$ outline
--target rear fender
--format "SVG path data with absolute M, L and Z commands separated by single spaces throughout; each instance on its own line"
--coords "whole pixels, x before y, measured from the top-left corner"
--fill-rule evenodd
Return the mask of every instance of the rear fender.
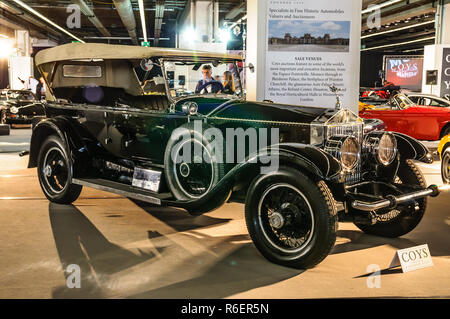
M 90 153 L 87 146 L 83 140 L 81 131 L 70 121 L 74 120 L 62 116 L 42 120 L 34 127 L 31 139 L 30 148 L 30 153 L 28 167 L 29 168 L 37 167 L 39 152 L 42 145 L 48 136 L 53 135 L 57 135 L 63 141 L 72 163 L 73 173 L 73 177 L 77 177 L 88 169 L 86 165 L 88 157 L 90 159 Z

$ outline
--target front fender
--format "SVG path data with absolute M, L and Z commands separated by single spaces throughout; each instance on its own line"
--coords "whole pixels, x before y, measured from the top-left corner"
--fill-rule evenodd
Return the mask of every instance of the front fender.
M 74 173 L 74 177 L 78 177 L 77 174 L 87 169 L 85 159 L 90 156 L 88 148 L 83 140 L 81 131 L 77 128 L 72 119 L 62 116 L 59 117 L 49 118 L 40 121 L 33 130 L 30 145 L 30 153 L 28 167 L 29 168 L 37 167 L 39 152 L 42 144 L 48 136 L 53 135 L 59 136 L 66 146 L 71 158 Z
M 400 155 L 401 160 L 406 160 L 408 159 L 420 161 L 429 164 L 433 163 L 433 156 L 425 145 L 419 141 L 407 135 L 400 133 L 394 132 L 390 132 L 395 136 L 397 140 L 397 144 Z
M 167 201 L 166 204 L 184 208 L 197 214 L 207 212 L 217 208 L 224 203 L 228 196 L 225 196 L 233 189 L 245 189 L 253 180 L 257 176 L 264 172 L 260 168 L 266 168 L 265 172 L 269 173 L 279 169 L 279 166 L 289 166 L 300 170 L 313 178 L 328 181 L 333 181 L 337 182 L 341 175 L 342 168 L 340 162 L 331 155 L 316 147 L 310 145 L 298 144 L 281 144 L 265 149 L 261 150 L 256 154 L 251 155 L 243 162 L 235 166 L 204 196 L 197 200 L 181 201 Z

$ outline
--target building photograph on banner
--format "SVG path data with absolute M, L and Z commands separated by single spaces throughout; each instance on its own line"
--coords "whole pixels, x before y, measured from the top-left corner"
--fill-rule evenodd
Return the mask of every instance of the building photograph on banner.
M 267 35 L 266 68 L 265 98 L 278 103 L 322 107 L 332 107 L 335 101 L 334 96 L 329 87 L 333 85 L 340 89 L 340 94 L 344 104 L 348 105 L 354 102 L 348 89 L 351 85 L 352 77 L 351 67 L 352 57 L 350 46 L 352 30 L 352 17 L 354 10 L 354 1 L 350 0 L 339 1 L 339 5 L 334 1 L 315 1 L 311 0 L 299 1 L 288 1 L 270 0 L 267 7 Z

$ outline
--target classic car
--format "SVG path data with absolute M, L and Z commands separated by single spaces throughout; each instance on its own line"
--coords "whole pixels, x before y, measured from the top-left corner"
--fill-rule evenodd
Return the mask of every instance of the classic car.
M 423 106 L 415 104 L 405 94 L 399 94 L 386 101 L 377 103 L 377 101 L 365 101 L 359 103 L 359 115 L 361 118 L 370 119 L 374 118 L 382 120 L 386 124 L 387 130 L 405 134 L 420 140 L 436 141 L 450 133 L 450 108 L 437 107 L 431 106 Z
M 83 186 L 99 189 L 158 206 L 170 206 L 184 209 L 192 215 L 200 215 L 216 209 L 227 202 L 245 203 L 245 218 L 250 236 L 257 249 L 270 261 L 294 268 L 309 268 L 318 264 L 329 254 L 335 243 L 339 220 L 353 222 L 366 233 L 390 237 L 402 236 L 415 228 L 425 214 L 428 196 L 438 196 L 440 189 L 437 185 L 427 186 L 423 176 L 413 161 L 432 162 L 431 154 L 423 144 L 404 134 L 382 131 L 364 132 L 364 121 L 348 109 L 343 109 L 336 89 L 336 107 L 321 108 L 246 101 L 239 80 L 241 56 L 219 53 L 100 44 L 68 44 L 38 52 L 35 64 L 45 76 L 52 98 L 45 103 L 47 118 L 40 121 L 33 130 L 30 147 L 29 168 L 37 167 L 39 181 L 44 194 L 52 202 L 69 205 L 78 198 Z M 225 93 L 210 79 L 227 71 L 233 72 L 236 91 Z
M 441 173 L 442 179 L 445 184 L 450 184 L 450 135 L 445 135 L 441 140 L 438 146 L 438 152 L 440 156 L 441 160 Z
M 3 90 L 2 99 L 0 102 L 0 124 L 31 124 L 34 117 L 40 116 L 44 116 L 45 112 L 42 104 L 31 91 L 25 90 Z
M 450 101 L 444 98 L 434 95 L 428 94 L 410 93 L 412 94 L 407 94 L 408 98 L 413 102 L 418 105 L 437 107 L 450 107 Z

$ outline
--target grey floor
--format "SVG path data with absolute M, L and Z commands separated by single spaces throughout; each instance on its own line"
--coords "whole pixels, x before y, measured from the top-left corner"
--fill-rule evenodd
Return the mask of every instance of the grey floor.
M 35 169 L 26 169 L 27 157 L 21 158 L 15 152 L 0 155 L 0 298 L 247 298 L 323 298 L 348 297 L 450 297 L 450 215 L 449 210 L 450 194 L 429 201 L 429 208 L 421 224 L 411 233 L 401 238 L 389 239 L 364 234 L 351 224 L 340 223 L 337 242 L 332 253 L 314 269 L 301 271 L 278 266 L 266 261 L 251 243 L 245 225 L 243 204 L 227 204 L 218 210 L 203 216 L 192 217 L 182 210 L 170 208 L 157 208 L 114 195 L 90 189 L 84 189 L 80 199 L 68 206 L 50 204 L 40 190 Z M 430 246 L 434 267 L 403 274 L 398 269 L 386 270 L 397 250 L 426 243 Z M 81 267 L 81 289 L 68 289 L 64 270 L 73 263 Z M 378 265 L 381 270 L 381 288 L 367 288 L 371 265 Z M 420 165 L 430 183 L 440 183 L 439 162 L 430 166 Z M 11 139 L 25 144 L 25 131 L 17 131 Z

